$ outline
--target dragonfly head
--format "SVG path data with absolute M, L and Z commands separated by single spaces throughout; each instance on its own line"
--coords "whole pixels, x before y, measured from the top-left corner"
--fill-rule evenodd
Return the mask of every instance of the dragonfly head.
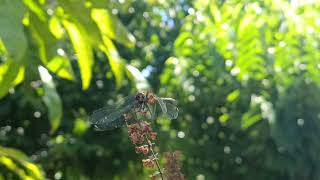
M 147 101 L 147 98 L 145 94 L 140 92 L 140 93 L 137 94 L 135 98 L 136 100 L 136 102 L 137 100 L 139 104 L 143 104 L 144 103 Z

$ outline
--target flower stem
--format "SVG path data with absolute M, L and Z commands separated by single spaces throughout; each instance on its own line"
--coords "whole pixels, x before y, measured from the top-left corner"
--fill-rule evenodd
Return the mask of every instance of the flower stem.
M 144 140 L 145 142 L 148 146 L 149 150 L 150 150 L 156 165 L 162 180 L 165 180 L 163 176 L 163 173 L 162 173 L 158 159 L 156 156 L 155 152 L 154 152 L 152 144 L 150 140 L 149 139 L 147 134 L 144 134 L 144 138 L 145 136 Z M 137 117 L 137 116 L 136 112 L 137 114 L 136 110 L 133 114 L 134 114 L 135 119 L 139 121 Z M 146 118 L 146 114 L 144 113 L 142 113 L 144 117 L 145 120 Z M 149 111 L 149 108 L 148 109 Z
M 148 145 L 149 148 L 155 161 L 157 167 L 160 174 L 162 180 L 164 180 L 163 174 L 160 167 L 158 160 L 158 158 L 157 158 L 152 146 L 152 145 L 149 140 L 147 135 L 144 135 L 146 139 L 145 140 Z

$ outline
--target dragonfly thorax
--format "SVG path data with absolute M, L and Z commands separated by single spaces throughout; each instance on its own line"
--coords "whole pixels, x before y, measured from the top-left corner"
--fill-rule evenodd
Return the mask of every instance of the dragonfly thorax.
M 148 102 L 147 101 L 147 96 L 143 93 L 138 93 L 135 98 L 138 103 L 141 104 Z

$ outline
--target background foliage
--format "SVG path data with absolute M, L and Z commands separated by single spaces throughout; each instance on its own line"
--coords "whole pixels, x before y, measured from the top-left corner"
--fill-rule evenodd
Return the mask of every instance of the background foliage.
M 159 133 L 158 148 L 162 151 L 173 149 L 182 149 L 184 173 L 188 179 L 208 179 L 317 180 L 320 176 L 320 144 L 318 140 L 320 133 L 320 72 L 319 34 L 320 30 L 320 5 L 319 1 L 233 0 L 166 1 L 148 0 L 144 1 L 136 0 L 47 0 L 0 0 L 0 179 L 147 179 L 147 171 L 142 168 L 141 163 L 128 139 L 126 129 L 120 129 L 109 132 L 95 132 L 88 126 L 87 117 L 90 112 L 106 104 L 111 104 L 117 99 L 142 89 L 150 89 L 159 95 L 173 97 L 179 101 L 180 115 L 174 122 L 160 117 L 153 126 Z

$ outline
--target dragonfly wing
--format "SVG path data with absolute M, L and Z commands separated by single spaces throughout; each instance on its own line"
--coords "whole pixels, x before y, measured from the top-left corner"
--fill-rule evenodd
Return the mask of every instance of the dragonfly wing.
M 155 120 L 159 114 L 163 113 L 162 112 L 161 108 L 157 107 L 160 106 L 156 103 L 154 104 L 148 104 L 148 106 L 151 116 L 151 120 Z
M 98 131 L 105 131 L 110 130 L 121 127 L 125 124 L 124 118 L 123 116 L 119 116 L 119 118 L 115 119 L 111 120 L 113 121 L 108 121 L 108 119 L 104 120 L 106 121 L 101 121 L 97 123 L 93 124 L 95 130 Z
M 166 105 L 162 99 L 163 98 L 156 97 L 157 99 L 157 101 L 160 106 L 163 113 L 166 113 L 167 111 Z
M 167 103 L 166 104 L 167 108 L 167 115 L 168 115 L 170 119 L 177 119 L 179 114 L 179 110 L 176 104 L 176 103 L 175 99 L 174 101 L 167 100 L 163 102 Z
M 166 113 L 169 117 L 171 119 L 176 119 L 178 117 L 178 113 L 179 111 L 177 105 L 177 101 L 171 98 L 161 98 L 164 103 L 165 103 L 167 111 Z
M 171 98 L 158 98 L 162 100 L 160 101 L 163 102 L 165 104 L 166 108 L 167 111 L 164 113 L 160 105 L 160 103 L 156 103 L 156 104 L 149 105 L 149 107 L 151 114 L 151 119 L 154 120 L 159 116 L 162 114 L 170 118 L 171 119 L 176 119 L 178 116 L 178 111 L 177 104 L 176 100 L 175 100 Z
M 107 106 L 97 110 L 92 113 L 89 118 L 90 123 L 94 125 L 95 129 L 100 131 L 109 130 L 123 126 L 125 123 L 123 115 L 131 110 L 135 105 L 135 100 L 134 96 L 129 96 L 131 97 L 127 97 L 113 105 L 114 106 Z

